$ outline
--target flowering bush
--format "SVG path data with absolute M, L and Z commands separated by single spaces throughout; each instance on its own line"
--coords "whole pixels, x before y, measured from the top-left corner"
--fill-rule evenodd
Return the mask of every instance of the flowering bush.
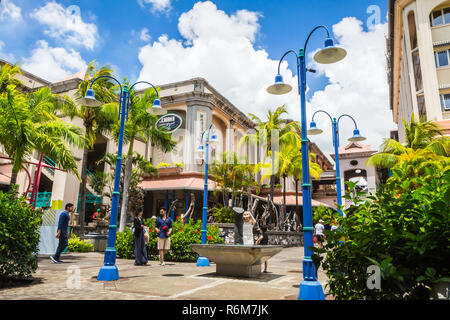
M 190 219 L 188 223 L 184 223 L 181 219 L 177 218 L 173 223 L 172 232 L 170 236 L 171 240 L 171 248 L 169 252 L 166 256 L 166 261 L 191 262 L 195 262 L 199 255 L 192 250 L 191 244 L 201 244 L 201 220 L 196 220 Z M 117 253 L 120 257 L 129 259 L 133 257 L 134 253 L 134 238 L 128 227 L 125 232 L 119 233 L 117 235 L 116 247 Z M 145 219 L 144 223 L 149 229 L 149 241 L 147 244 L 147 251 L 149 260 L 159 260 L 159 252 L 157 248 L 157 233 L 155 229 L 155 221 L 152 219 Z M 220 237 L 221 233 L 219 229 L 215 226 L 207 226 L 207 244 L 215 244 L 224 243 L 224 239 Z

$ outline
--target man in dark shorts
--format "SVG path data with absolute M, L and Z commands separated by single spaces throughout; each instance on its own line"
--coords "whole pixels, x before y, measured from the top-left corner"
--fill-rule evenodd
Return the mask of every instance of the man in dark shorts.
M 268 235 L 266 234 L 267 228 L 267 226 L 261 226 L 260 229 L 260 236 L 256 242 L 255 244 L 258 245 L 268 245 Z M 268 262 L 267 259 L 264 263 L 264 273 L 267 273 Z
M 164 256 L 170 249 L 170 235 L 172 231 L 172 221 L 170 217 L 167 217 L 165 208 L 160 208 L 160 217 L 156 220 L 155 225 L 155 229 L 158 234 L 157 239 L 157 244 L 160 255 L 160 263 L 163 267 L 165 264 L 164 260 Z

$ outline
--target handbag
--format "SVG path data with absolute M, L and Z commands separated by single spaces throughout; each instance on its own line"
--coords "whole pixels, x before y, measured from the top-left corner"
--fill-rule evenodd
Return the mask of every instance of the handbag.
M 144 229 L 144 235 L 145 243 L 146 245 L 149 241 L 149 233 L 147 229 Z
M 316 243 L 317 243 L 317 240 L 316 235 L 313 235 L 313 242 Z

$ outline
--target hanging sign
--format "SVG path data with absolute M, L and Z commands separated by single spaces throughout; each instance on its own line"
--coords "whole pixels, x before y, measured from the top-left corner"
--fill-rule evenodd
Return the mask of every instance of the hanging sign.
M 174 132 L 181 127 L 183 122 L 182 117 L 176 114 L 173 114 L 169 113 L 159 118 L 156 124 L 157 129 L 159 130 L 163 127 L 165 127 L 168 132 Z

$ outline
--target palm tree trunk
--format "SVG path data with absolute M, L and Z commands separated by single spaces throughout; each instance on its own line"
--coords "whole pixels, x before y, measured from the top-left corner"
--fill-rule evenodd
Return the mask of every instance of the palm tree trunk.
M 12 172 L 10 182 L 9 190 L 12 190 L 12 186 L 15 185 L 16 185 L 18 173 L 16 172 Z
M 125 229 L 127 218 L 128 207 L 129 189 L 131 179 L 132 171 L 132 156 L 129 151 L 129 153 L 127 157 L 125 168 L 124 179 L 124 184 L 122 192 L 123 192 L 122 199 L 120 215 L 120 221 L 119 232 L 123 232 Z M 132 145 L 129 146 L 132 148 Z
M 82 237 L 84 236 L 85 228 L 85 219 L 86 201 L 86 197 L 87 175 L 87 164 L 88 152 L 88 148 L 85 148 L 83 152 L 82 166 L 81 173 L 81 181 L 79 193 L 80 202 L 79 217 L 80 229 L 80 233 Z M 87 128 L 86 131 L 87 133 Z

